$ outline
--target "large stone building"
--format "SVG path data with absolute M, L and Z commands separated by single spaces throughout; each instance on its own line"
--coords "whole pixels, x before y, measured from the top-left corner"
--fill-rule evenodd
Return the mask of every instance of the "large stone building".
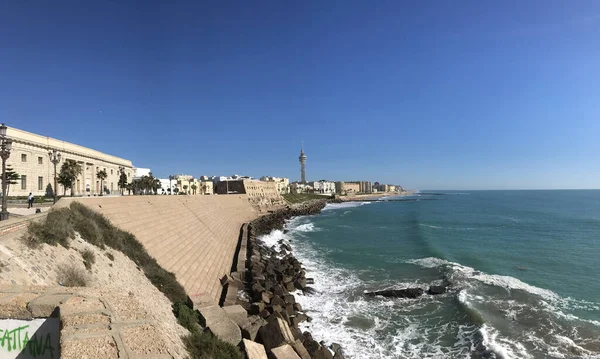
M 107 193 L 119 193 L 118 181 L 120 176 L 120 169 L 124 170 L 129 183 L 133 176 L 133 166 L 131 161 L 110 155 L 88 148 L 56 139 L 27 132 L 16 128 L 8 127 L 6 136 L 13 141 L 11 154 L 7 162 L 20 177 L 16 185 L 11 185 L 8 194 L 10 196 L 27 196 L 30 192 L 37 196 L 45 195 L 49 183 L 54 190 L 54 166 L 49 157 L 49 151 L 56 149 L 61 155 L 60 161 L 56 166 L 57 176 L 60 171 L 62 164 L 68 159 L 74 160 L 81 165 L 82 172 L 77 178 L 73 187 L 73 195 L 97 195 L 102 193 L 100 181 L 96 176 L 97 171 L 106 170 L 107 176 L 102 185 Z M 64 188 L 59 183 L 57 193 L 61 195 L 65 192 Z M 71 190 L 67 189 L 65 194 L 70 195 Z
M 289 178 L 277 177 L 268 176 L 264 176 L 259 179 L 262 181 L 268 182 L 272 182 L 276 183 L 277 188 L 280 194 L 285 194 L 289 193 Z

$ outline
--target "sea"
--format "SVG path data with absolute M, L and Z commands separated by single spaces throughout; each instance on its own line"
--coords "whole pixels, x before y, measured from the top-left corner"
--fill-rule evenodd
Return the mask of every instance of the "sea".
M 261 238 L 267 245 L 274 245 L 282 238 L 291 245 L 295 255 L 303 264 L 309 278 L 314 278 L 315 295 L 296 294 L 297 300 L 313 321 L 302 324 L 301 329 L 310 331 L 315 339 L 341 345 L 347 358 L 600 358 L 600 190 L 541 190 L 536 191 L 422 191 L 411 196 L 381 198 L 375 202 L 329 203 L 319 215 L 292 218 L 286 225 L 287 233 L 277 230 Z M 364 291 L 418 287 L 425 289 L 433 285 L 448 285 L 448 291 L 440 295 L 424 295 L 416 300 L 365 296 Z

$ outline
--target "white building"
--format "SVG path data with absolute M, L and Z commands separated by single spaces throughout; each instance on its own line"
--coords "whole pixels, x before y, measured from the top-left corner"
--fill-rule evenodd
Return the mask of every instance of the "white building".
M 260 178 L 260 181 L 269 182 L 274 182 L 276 183 L 279 194 L 285 194 L 289 193 L 289 178 L 277 177 L 268 176 L 264 176 Z
M 316 182 L 309 182 L 309 184 L 313 187 L 314 191 L 314 193 L 329 194 L 336 194 L 335 183 L 333 182 L 322 180 L 320 181 Z
M 142 168 L 134 167 L 134 179 L 139 179 L 144 176 L 149 176 L 149 175 L 151 172 L 152 171 L 148 168 Z
M 307 184 L 303 184 L 298 182 L 293 182 L 295 183 L 290 184 L 289 189 L 290 187 L 290 193 L 296 194 L 301 193 L 310 193 L 314 191 L 313 187 Z

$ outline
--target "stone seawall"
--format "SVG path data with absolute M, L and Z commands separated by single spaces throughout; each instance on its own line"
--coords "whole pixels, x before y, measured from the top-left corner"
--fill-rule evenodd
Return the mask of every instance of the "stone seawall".
M 143 196 L 64 198 L 57 203 L 57 207 L 68 207 L 72 201 L 77 201 L 107 217 L 114 225 L 133 234 L 162 267 L 174 273 L 189 295 L 196 300 L 218 303 L 222 290 L 219 279 L 230 272 L 242 225 L 258 217 L 258 213 L 250 204 L 246 195 L 230 195 L 226 196 Z
M 316 200 L 296 205 L 259 218 L 251 222 L 249 228 L 247 278 L 247 300 L 240 303 L 248 313 L 248 325 L 242 327 L 244 338 L 259 343 L 260 352 L 267 353 L 269 358 L 326 359 L 344 359 L 341 347 L 334 343 L 328 347 L 314 339 L 309 332 L 302 333 L 299 326 L 302 322 L 311 320 L 302 307 L 295 299 L 294 292 L 303 292 L 306 296 L 315 292 L 309 285 L 313 283 L 313 279 L 307 278 L 301 263 L 292 255 L 290 245 L 283 240 L 279 240 L 279 246 L 267 247 L 258 237 L 277 229 L 283 229 L 286 220 L 296 216 L 317 214 L 326 206 L 327 200 Z M 245 341 L 248 358 L 263 358 L 268 356 L 251 356 Z

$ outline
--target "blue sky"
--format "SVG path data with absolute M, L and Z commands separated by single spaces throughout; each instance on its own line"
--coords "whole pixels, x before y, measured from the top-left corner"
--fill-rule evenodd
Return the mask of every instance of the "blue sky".
M 132 2 L 128 1 L 11 1 L 0 4 L 0 119 L 10 126 L 69 141 L 132 160 L 135 166 L 150 167 L 157 176 L 179 173 L 215 175 L 229 174 L 274 175 L 299 179 L 298 155 L 302 139 L 306 145 L 308 179 L 367 180 L 401 184 L 408 188 L 467 189 L 600 188 L 600 2 L 596 1 L 219 1 Z

